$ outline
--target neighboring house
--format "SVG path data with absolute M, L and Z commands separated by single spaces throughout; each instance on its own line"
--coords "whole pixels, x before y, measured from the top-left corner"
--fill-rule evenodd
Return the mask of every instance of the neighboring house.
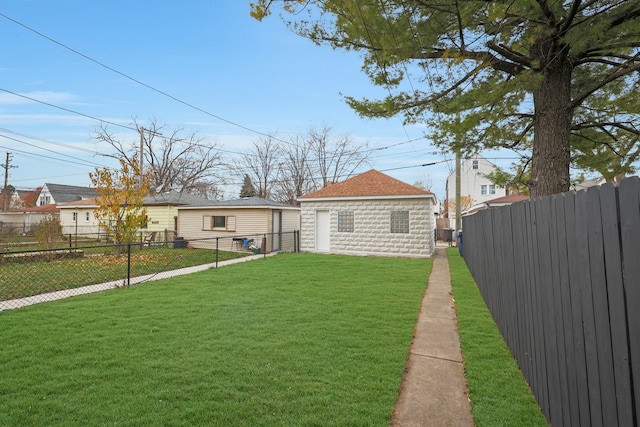
M 164 240 L 171 240 L 174 236 L 177 224 L 177 206 L 208 203 L 207 199 L 188 194 L 173 191 L 145 197 L 144 206 L 147 211 L 147 225 L 141 228 L 142 238 L 148 238 L 153 232 L 155 241 Z M 61 223 L 63 227 L 63 233 L 96 236 L 102 232 L 94 212 L 98 205 L 98 198 L 93 198 L 74 202 L 59 204 Z
M 434 209 L 436 199 L 433 193 L 398 180 L 376 170 L 372 170 L 314 192 L 298 197 L 301 207 L 301 238 L 300 249 L 307 252 L 388 256 L 430 257 L 433 253 L 435 247 L 433 234 L 435 226 Z
M 33 227 L 41 222 L 45 218 L 59 215 L 59 209 L 54 205 L 48 205 L 44 206 L 40 206 L 23 208 L 5 212 L 0 212 L 0 220 L 2 231 L 2 235 L 7 235 L 8 233 L 23 234 L 29 233 Z
M 16 190 L 12 192 L 8 198 L 6 208 L 8 210 L 13 210 L 22 208 L 25 204 L 21 197 L 21 192 Z M 4 200 L 4 192 L 0 191 L 0 205 L 5 203 Z M 0 211 L 4 209 L 5 206 L 0 206 Z
M 461 189 L 460 194 L 461 198 L 465 198 L 468 206 L 463 206 L 461 210 L 499 197 L 506 196 L 506 189 L 494 184 L 485 176 L 498 169 L 495 165 L 480 155 L 476 154 L 462 162 L 460 170 L 460 185 Z M 446 187 L 446 207 L 452 228 L 455 223 L 456 179 L 456 173 L 455 171 L 447 178 Z
M 145 197 L 144 202 L 144 206 L 147 211 L 147 225 L 143 229 L 145 234 L 156 233 L 160 234 L 157 239 L 164 240 L 172 240 L 175 235 L 178 228 L 178 207 L 182 206 L 207 204 L 211 202 L 207 199 L 182 192 L 172 191 Z
M 216 249 L 216 237 L 220 237 L 218 248 L 226 250 L 241 249 L 243 238 L 254 239 L 256 245 L 262 245 L 261 238 L 266 236 L 266 246 L 261 250 L 268 252 L 281 250 L 283 242 L 281 233 L 286 233 L 287 241 L 294 241 L 292 232 L 300 229 L 300 208 L 296 206 L 280 203 L 256 197 L 249 197 L 234 200 L 212 201 L 196 206 L 178 206 L 178 223 L 177 228 L 179 236 L 188 241 L 191 247 Z
M 530 198 L 529 196 L 516 194 L 509 195 L 493 199 L 473 206 L 469 208 L 462 212 L 462 216 L 470 215 L 482 210 L 494 207 L 498 207 L 510 205 L 510 204 L 522 201 L 529 200 Z
M 62 226 L 62 233 L 68 235 L 76 235 L 88 237 L 98 237 L 102 234 L 102 230 L 97 219 L 94 214 L 94 210 L 98 207 L 97 198 L 92 198 L 66 203 L 61 203 L 57 205 L 60 211 L 60 222 Z
M 42 187 L 37 203 L 38 206 L 42 206 L 50 204 L 58 204 L 74 202 L 97 197 L 97 195 L 94 189 L 87 187 L 83 187 L 57 184 L 47 183 Z

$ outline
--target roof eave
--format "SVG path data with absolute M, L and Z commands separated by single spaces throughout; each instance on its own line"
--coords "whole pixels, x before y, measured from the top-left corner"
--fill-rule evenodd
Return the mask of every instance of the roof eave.
M 286 206 L 264 205 L 251 205 L 247 206 L 235 205 L 200 205 L 198 206 L 176 206 L 177 210 L 181 210 L 216 209 L 264 209 L 287 210 L 298 210 L 301 208 L 297 206 Z
M 316 201 L 325 201 L 368 200 L 393 199 L 431 199 L 435 201 L 435 194 L 415 194 L 413 195 L 389 195 L 367 196 L 346 196 L 324 197 L 307 197 L 298 199 L 299 202 Z

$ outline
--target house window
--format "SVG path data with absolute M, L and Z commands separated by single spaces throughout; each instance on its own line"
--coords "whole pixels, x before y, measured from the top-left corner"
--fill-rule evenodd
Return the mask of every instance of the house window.
M 478 168 L 478 160 L 473 160 L 472 163 L 472 169 L 477 170 Z
M 89 222 L 90 220 L 90 212 L 85 212 L 85 222 Z
M 409 211 L 392 211 L 390 217 L 390 233 L 409 233 Z
M 487 195 L 488 187 L 487 185 L 481 185 L 481 194 L 483 195 Z
M 202 230 L 215 230 L 236 231 L 236 216 L 203 216 Z
M 496 193 L 496 189 L 495 185 L 489 185 L 489 194 L 495 195 Z
M 78 217 L 78 213 L 77 212 L 73 212 L 72 215 L 72 220 L 73 222 L 77 222 Z
M 338 232 L 354 232 L 354 211 L 338 211 Z
M 212 228 L 225 228 L 226 226 L 226 217 L 224 216 L 213 216 L 212 219 Z

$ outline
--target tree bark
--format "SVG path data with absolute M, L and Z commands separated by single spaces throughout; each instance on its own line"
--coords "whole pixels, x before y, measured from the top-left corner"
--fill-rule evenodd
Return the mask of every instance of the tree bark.
M 570 182 L 569 168 L 571 159 L 570 150 L 570 134 L 573 111 L 571 107 L 571 86 L 572 66 L 560 53 L 553 62 L 545 67 L 541 84 L 533 92 L 535 112 L 534 121 L 534 138 L 531 177 L 529 184 L 531 197 L 536 197 L 565 192 L 569 190 Z

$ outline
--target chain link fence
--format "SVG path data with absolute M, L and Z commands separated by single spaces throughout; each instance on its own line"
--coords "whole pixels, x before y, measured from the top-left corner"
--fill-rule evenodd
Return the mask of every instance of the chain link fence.
M 120 245 L 110 243 L 108 237 L 64 236 L 51 248 L 44 248 L 36 243 L 23 240 L 16 242 L 3 241 L 0 253 L 0 311 L 63 298 L 136 284 L 217 267 L 221 262 L 241 259 L 252 256 L 261 256 L 282 251 L 299 252 L 299 231 L 285 233 L 265 234 L 256 233 L 241 236 L 215 237 L 188 241 L 174 235 L 142 233 L 136 242 Z

